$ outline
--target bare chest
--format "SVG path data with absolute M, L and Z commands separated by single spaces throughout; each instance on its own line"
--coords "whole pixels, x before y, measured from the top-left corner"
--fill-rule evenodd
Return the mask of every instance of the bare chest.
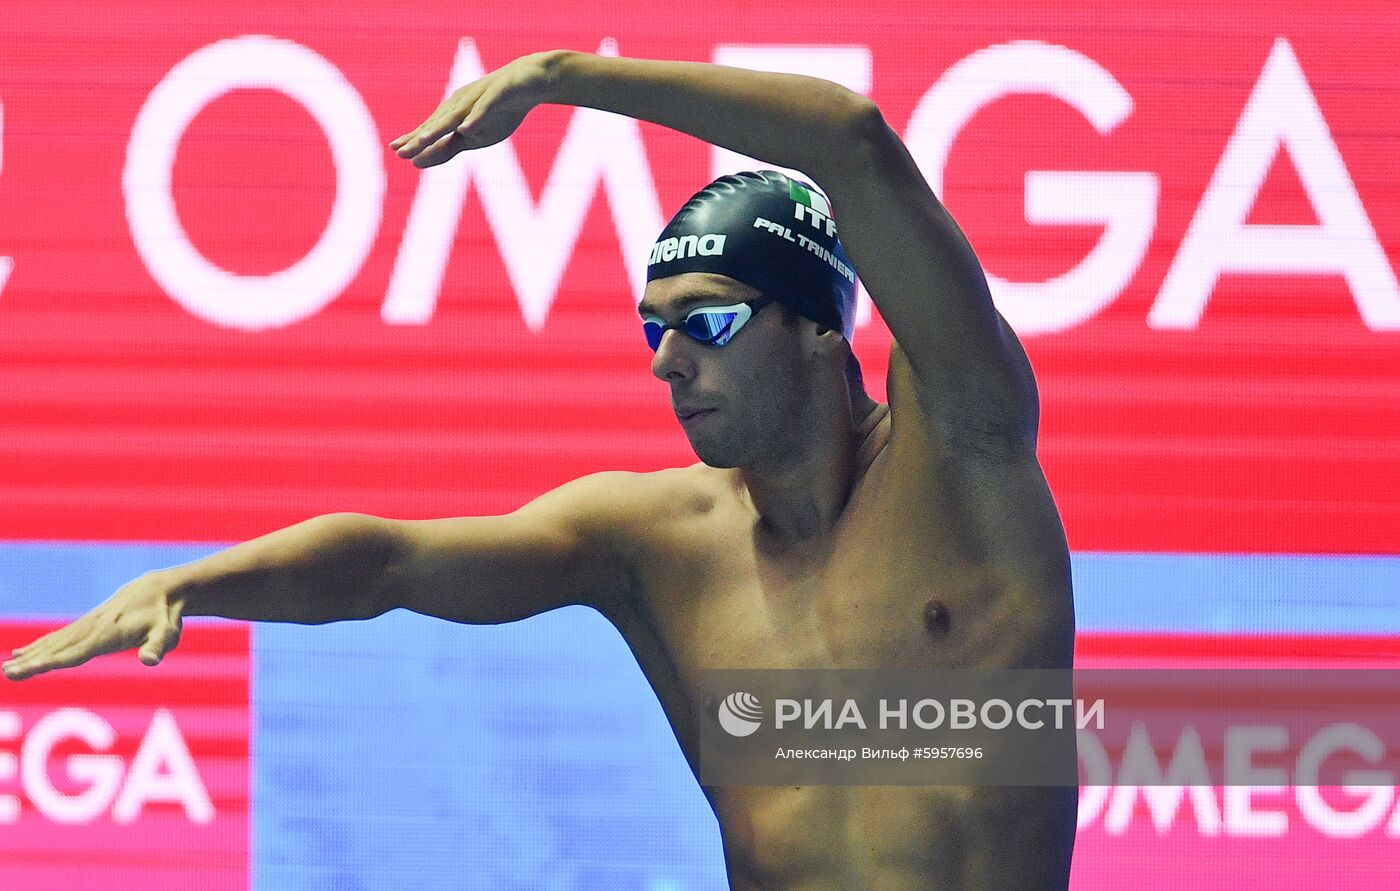
M 939 498 L 931 486 L 871 486 L 854 496 L 831 534 L 805 548 L 765 548 L 749 514 L 723 503 L 658 532 L 636 567 L 644 596 L 619 626 L 683 741 L 690 718 L 706 709 L 703 673 L 717 669 L 859 668 L 901 669 L 1067 666 L 1074 632 L 1067 573 L 1037 571 L 1036 554 L 997 548 L 957 498 Z
M 847 517 L 838 532 L 816 547 L 778 552 L 765 551 L 751 532 L 724 527 L 722 518 L 702 534 L 688 538 L 704 546 L 678 549 L 656 577 L 649 579 L 651 627 L 681 676 L 716 668 L 805 668 L 940 667 L 966 664 L 1007 605 L 1009 595 L 994 569 L 968 562 L 955 539 L 933 525 L 882 512 L 862 511 Z

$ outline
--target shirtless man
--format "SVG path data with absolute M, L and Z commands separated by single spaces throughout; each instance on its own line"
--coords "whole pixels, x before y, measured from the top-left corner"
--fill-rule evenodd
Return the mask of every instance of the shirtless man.
M 406 522 L 345 513 L 318 517 L 177 568 L 147 573 L 76 622 L 14 652 L 3 673 L 15 681 L 129 647 L 152 666 L 176 645 L 185 615 L 309 623 L 372 618 L 397 607 L 466 624 L 514 621 L 572 603 L 593 606 L 618 627 L 655 690 L 687 757 L 695 766 L 700 672 L 709 668 L 1070 667 L 1074 627 L 1067 545 L 1036 455 L 1038 400 L 1027 356 L 993 305 L 975 253 L 872 102 L 830 82 L 701 64 L 620 59 L 560 51 L 525 56 L 452 94 L 422 126 L 390 143 L 400 156 L 424 168 L 507 138 L 541 102 L 588 106 L 658 123 L 767 162 L 804 171 L 830 196 L 830 206 L 804 189 L 808 207 L 785 219 L 733 217 L 748 191 L 791 187 L 779 174 L 751 175 L 697 196 L 695 239 L 684 238 L 685 210 L 672 223 L 677 240 L 654 250 L 641 311 L 654 347 L 653 374 L 668 386 L 677 416 L 702 464 L 652 473 L 605 472 L 573 481 L 504 516 Z M 711 787 L 705 789 L 721 828 L 729 880 L 735 889 L 1053 889 L 1067 886 L 1075 822 L 1074 788 L 822 787 Z M 849 347 L 851 279 L 841 271 L 848 255 L 894 335 L 886 405 L 867 397 Z M 824 294 L 791 250 L 804 231 L 799 250 L 838 282 Z M 833 205 L 847 255 L 821 234 L 834 238 Z M 774 263 L 754 265 L 767 238 Z

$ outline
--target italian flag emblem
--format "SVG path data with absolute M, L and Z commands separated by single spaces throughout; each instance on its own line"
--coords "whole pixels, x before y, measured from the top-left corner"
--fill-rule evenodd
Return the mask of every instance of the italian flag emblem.
M 825 196 L 818 192 L 807 188 L 795 181 L 790 180 L 790 198 L 800 204 L 812 208 L 826 217 L 832 217 L 830 206 Z

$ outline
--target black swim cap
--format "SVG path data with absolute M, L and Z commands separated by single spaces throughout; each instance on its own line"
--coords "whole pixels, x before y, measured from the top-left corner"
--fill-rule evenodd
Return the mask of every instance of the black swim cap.
M 852 338 L 857 278 L 839 241 L 829 202 L 812 186 L 771 170 L 722 176 L 694 195 L 672 218 L 655 243 L 649 259 L 647 281 L 651 281 L 687 272 L 709 272 L 729 276 L 762 292 L 800 314 Z

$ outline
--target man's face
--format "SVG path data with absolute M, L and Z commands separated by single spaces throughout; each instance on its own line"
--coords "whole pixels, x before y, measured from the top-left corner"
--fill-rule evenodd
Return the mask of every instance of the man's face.
M 680 330 L 665 330 L 652 362 L 653 375 L 670 386 L 672 405 L 698 457 L 709 466 L 724 467 L 782 463 L 798 456 L 801 445 L 799 433 L 809 401 L 811 350 L 805 348 L 804 326 L 779 304 L 769 304 L 758 311 L 726 345 L 718 348 L 695 340 Z M 656 316 L 673 325 L 682 323 L 687 313 L 698 307 L 731 305 L 760 298 L 760 291 L 726 276 L 709 273 L 685 273 L 648 283 L 639 312 L 643 317 Z

